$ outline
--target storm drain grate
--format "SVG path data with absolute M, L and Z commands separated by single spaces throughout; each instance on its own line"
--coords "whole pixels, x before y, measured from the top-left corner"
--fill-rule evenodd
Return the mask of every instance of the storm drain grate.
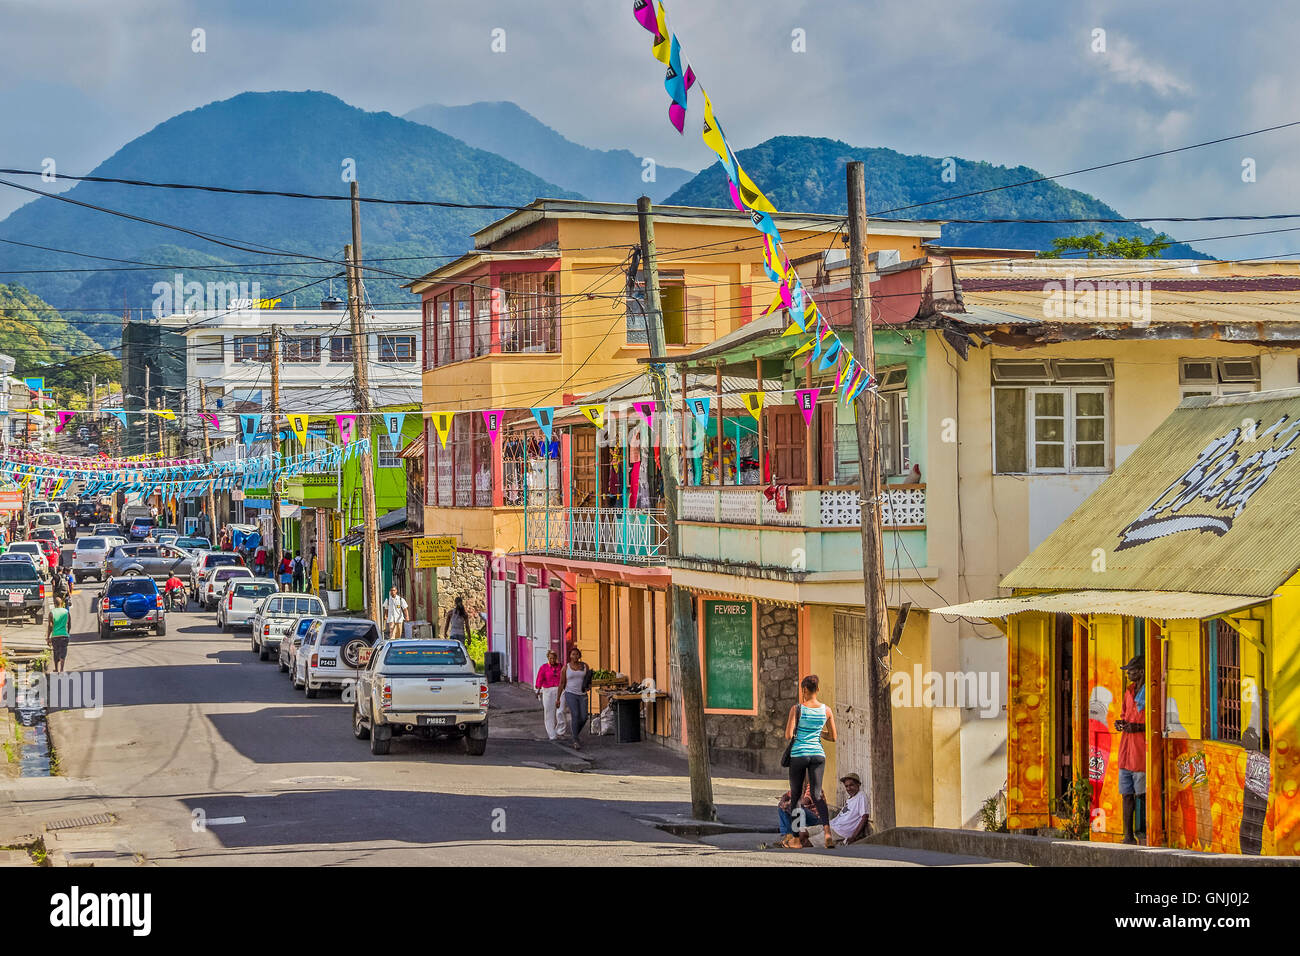
M 47 831 L 54 830 L 78 828 L 111 823 L 115 820 L 110 813 L 102 813 L 89 816 L 69 818 L 49 822 L 44 826 Z

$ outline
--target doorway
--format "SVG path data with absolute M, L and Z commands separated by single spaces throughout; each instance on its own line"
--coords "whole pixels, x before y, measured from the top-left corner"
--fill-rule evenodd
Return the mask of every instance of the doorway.
M 867 670 L 867 648 L 865 615 L 842 612 L 835 612 L 833 621 L 835 673 L 834 716 L 838 737 L 836 744 L 837 774 L 841 775 L 855 770 L 862 776 L 864 788 L 869 788 L 869 724 Z
M 1055 614 L 1054 619 L 1054 650 L 1053 659 L 1056 663 L 1053 687 L 1055 698 L 1054 717 L 1054 765 L 1056 772 L 1054 795 L 1059 801 L 1072 791 L 1075 776 L 1074 765 L 1074 620 L 1069 614 Z

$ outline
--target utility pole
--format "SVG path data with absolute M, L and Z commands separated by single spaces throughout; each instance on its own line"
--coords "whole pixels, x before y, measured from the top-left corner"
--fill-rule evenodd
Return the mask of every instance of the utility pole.
M 145 387 L 143 397 L 142 416 L 145 428 L 144 440 L 142 451 L 147 455 L 150 449 L 151 431 L 151 417 L 149 413 L 150 399 L 151 366 L 146 363 L 145 368 L 146 375 Z
M 207 493 L 210 540 L 215 548 L 218 544 L 220 538 L 215 505 L 214 481 L 209 479 Z M 207 418 L 206 393 L 205 383 L 200 378 L 199 385 L 204 452 L 206 462 L 210 464 L 212 460 Z
M 865 596 L 865 652 L 861 658 L 867 671 L 871 806 L 876 826 L 882 831 L 896 826 L 891 696 L 888 681 L 890 637 L 885 582 L 881 521 L 878 411 L 874 403 L 855 410 L 862 495 L 860 530 Z M 874 375 L 876 362 L 871 324 L 871 296 L 868 267 L 864 163 L 858 161 L 847 163 L 847 177 L 854 354 L 866 373 Z
M 673 699 L 680 701 L 681 725 L 685 730 L 691 788 L 692 816 L 699 820 L 712 821 L 717 819 L 710 772 L 701 675 L 695 630 L 693 598 L 686 589 L 672 583 L 669 589 L 671 656 L 670 663 L 675 691 Z M 680 469 L 680 442 L 670 397 L 680 389 L 680 371 L 675 364 L 663 364 L 662 371 L 652 364 L 651 379 L 664 438 L 661 448 L 668 558 L 670 563 L 679 556 L 679 535 L 677 521 L 677 500 Z M 655 241 L 650 198 L 643 196 L 637 199 L 642 259 L 646 277 L 647 309 L 647 329 L 650 357 L 657 366 L 666 361 L 666 343 L 661 305 Z
M 377 521 L 372 452 L 369 441 L 371 433 L 370 400 L 368 380 L 368 336 L 362 323 L 362 255 L 358 184 L 355 180 L 350 183 L 352 242 L 345 252 L 348 270 L 357 407 L 359 414 L 360 437 L 364 444 L 360 464 L 363 504 L 363 538 L 365 589 L 371 618 L 382 628 Z
M 278 323 L 272 321 L 270 339 L 271 385 L 271 435 L 272 463 L 278 462 L 280 453 L 279 415 L 280 385 L 280 340 Z M 271 555 L 276 569 L 281 558 L 282 539 L 280 498 L 273 468 L 269 491 L 273 518 Z M 278 580 L 278 569 L 272 572 Z

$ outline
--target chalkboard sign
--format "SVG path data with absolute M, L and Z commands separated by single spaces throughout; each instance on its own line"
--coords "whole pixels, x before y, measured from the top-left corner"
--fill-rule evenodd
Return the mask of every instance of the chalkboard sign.
M 736 710 L 753 710 L 755 705 L 753 683 L 753 606 L 750 602 L 705 600 L 703 604 L 704 638 L 705 704 L 708 709 Z

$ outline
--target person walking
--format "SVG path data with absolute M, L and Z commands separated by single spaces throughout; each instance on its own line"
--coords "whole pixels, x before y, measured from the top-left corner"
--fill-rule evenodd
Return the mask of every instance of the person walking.
M 266 576 L 267 556 L 267 552 L 263 544 L 259 543 L 254 554 L 255 574 L 258 576 Z
M 547 651 L 547 661 L 539 668 L 535 682 L 536 695 L 542 702 L 544 724 L 549 740 L 557 740 L 557 711 L 559 704 L 559 691 L 563 676 L 563 670 L 560 666 L 558 653 L 554 649 Z
M 403 626 L 407 618 L 408 608 L 407 602 L 398 594 L 397 586 L 393 585 L 390 589 L 389 595 L 383 605 L 387 635 L 389 639 L 397 639 L 402 636 Z
M 791 794 L 803 793 L 806 781 L 819 817 L 824 822 L 831 820 L 823 792 L 822 783 L 826 757 L 821 741 L 823 737 L 831 741 L 838 739 L 831 709 L 818 700 L 819 678 L 815 675 L 808 675 L 800 683 L 800 702 L 791 707 L 787 718 L 786 739 L 791 741 L 788 770 Z M 833 834 L 827 826 L 824 830 L 825 847 L 833 847 Z
M 582 749 L 578 738 L 588 719 L 587 694 L 591 685 L 591 668 L 582 660 L 580 650 L 574 645 L 569 651 L 568 661 L 564 669 L 564 701 L 568 716 L 571 743 L 574 749 Z
M 57 673 L 64 672 L 70 635 L 71 614 L 62 595 L 55 595 L 53 606 L 47 617 L 47 645 L 51 647 L 53 672 Z
M 467 643 L 468 637 L 468 615 L 461 597 L 457 597 L 454 602 L 454 606 L 449 610 L 444 623 L 444 631 L 447 638 L 458 640 L 463 643 Z
M 301 593 L 305 591 L 305 566 L 301 552 L 300 550 L 295 552 L 292 563 L 292 587 L 293 591 Z
M 308 575 L 310 589 L 313 594 L 317 593 L 318 587 L 318 561 L 315 547 L 313 547 L 310 552 Z
M 286 552 L 281 558 L 278 569 L 278 574 L 281 592 L 286 592 L 290 590 L 293 578 L 293 560 Z

